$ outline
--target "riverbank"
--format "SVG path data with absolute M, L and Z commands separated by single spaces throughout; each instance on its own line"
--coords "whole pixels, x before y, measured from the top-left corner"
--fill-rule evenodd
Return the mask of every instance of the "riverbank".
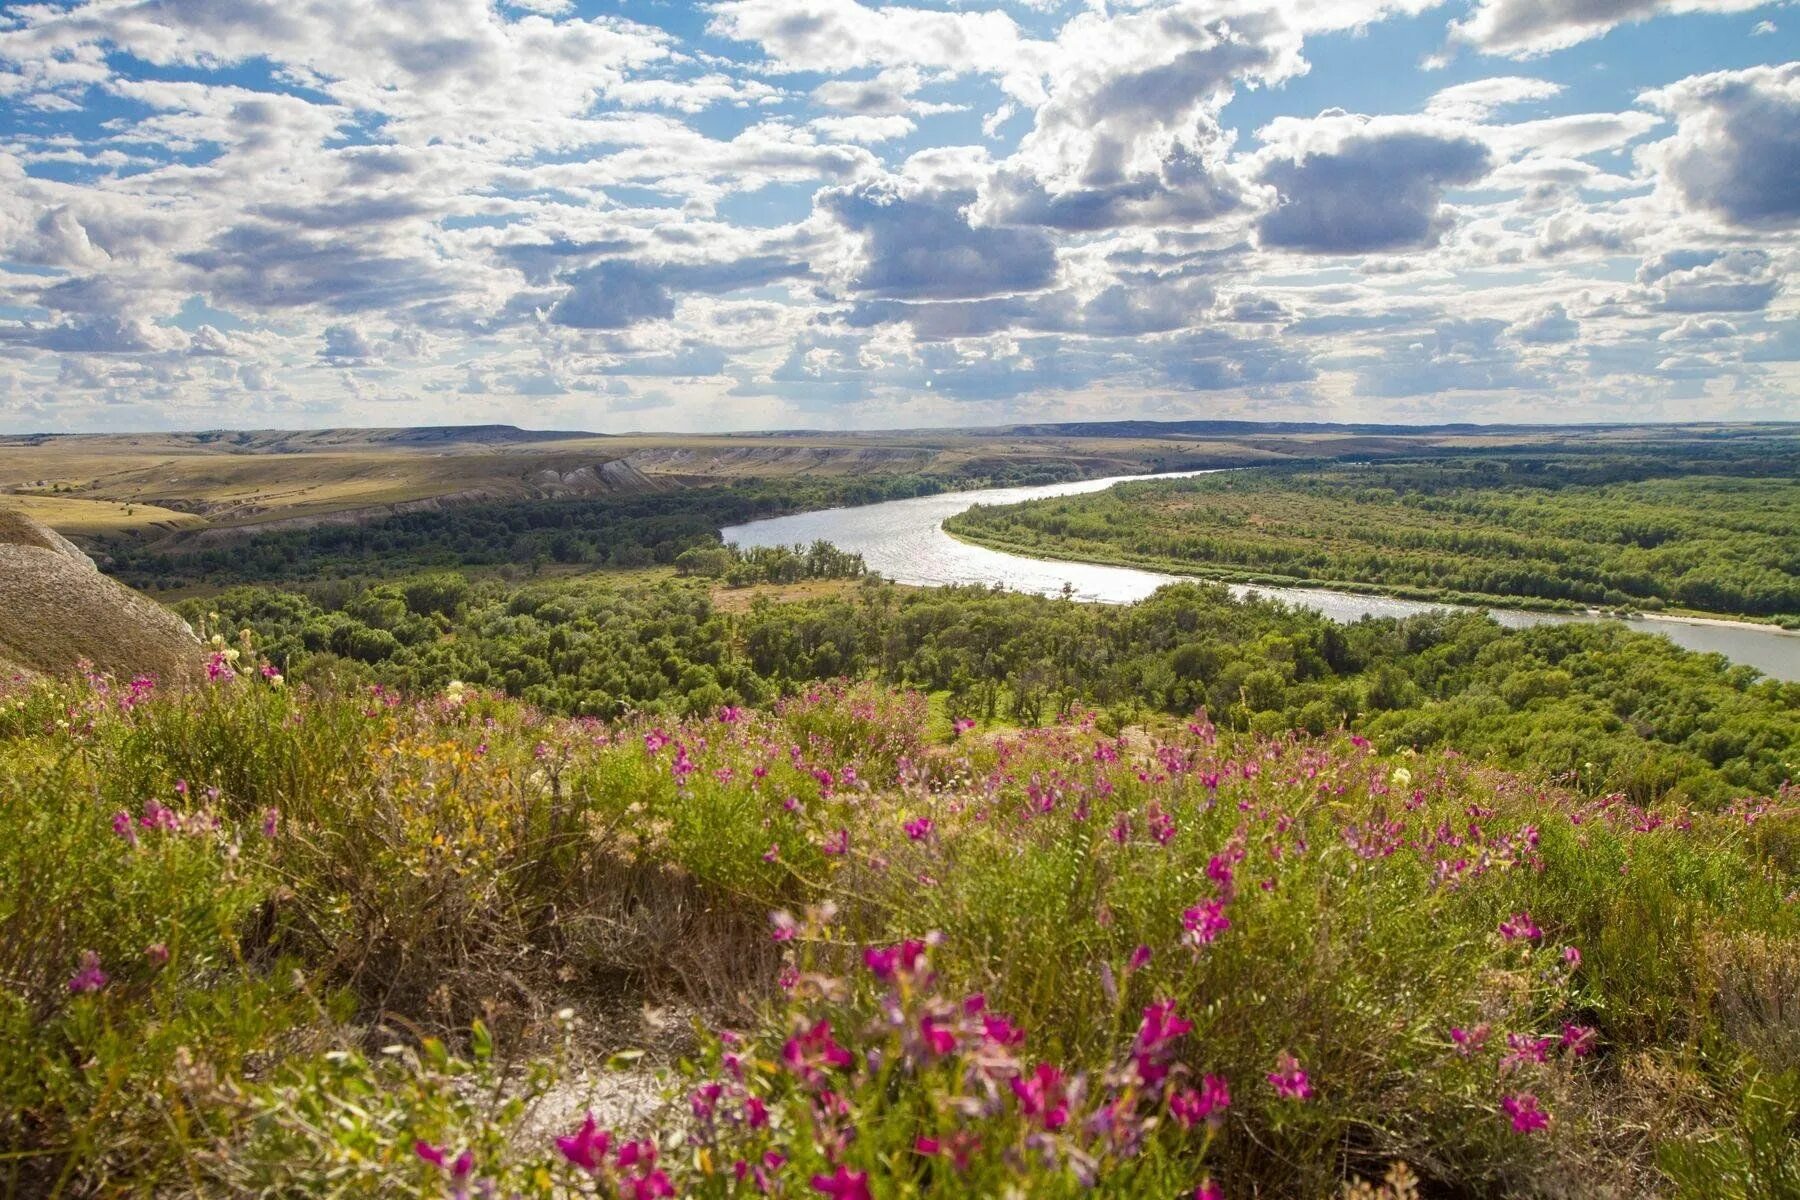
M 1787 635 L 1800 639 L 1800 630 L 1789 630 L 1770 618 L 1687 610 L 1651 612 L 1633 609 L 1628 613 L 1575 603 L 1537 597 L 1487 594 L 1386 585 L 1358 580 L 1319 580 L 1222 569 L 1211 569 L 1149 556 L 1051 555 L 1006 539 L 979 536 L 945 525 L 944 534 L 959 543 L 1044 563 L 1069 563 L 1150 570 L 1176 577 L 1286 590 L 1388 597 L 1416 602 L 1472 608 L 1504 609 L 1521 612 L 1677 623 Z

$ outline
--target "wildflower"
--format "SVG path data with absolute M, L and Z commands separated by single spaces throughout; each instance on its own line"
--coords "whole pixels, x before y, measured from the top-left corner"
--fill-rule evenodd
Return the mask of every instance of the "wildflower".
M 847 828 L 842 827 L 820 844 L 820 851 L 826 855 L 837 856 L 847 853 L 849 842 L 849 836 Z
M 795 917 L 789 912 L 785 910 L 778 910 L 770 914 L 770 922 L 773 927 L 772 940 L 782 942 L 793 940 L 798 931 L 799 925 Z
M 905 822 L 903 826 L 904 831 L 909 839 L 916 842 L 925 840 L 929 837 L 933 829 L 933 821 L 928 817 L 920 817 L 913 820 Z
M 1459 1027 L 1450 1029 L 1450 1037 L 1460 1055 L 1470 1057 L 1483 1050 L 1490 1032 L 1490 1026 L 1484 1023 L 1467 1030 Z
M 1221 1076 L 1205 1075 L 1200 1089 L 1186 1088 L 1172 1094 L 1168 1102 L 1169 1111 L 1184 1128 L 1190 1128 L 1203 1121 L 1219 1121 L 1231 1102 L 1227 1083 Z
M 474 1163 L 472 1151 L 466 1148 L 453 1159 L 450 1158 L 448 1148 L 437 1146 L 423 1140 L 416 1140 L 413 1150 L 419 1159 L 445 1170 L 450 1174 L 452 1179 L 459 1182 L 467 1179 L 472 1172 Z
M 832 1200 L 872 1200 L 867 1173 L 852 1171 L 848 1166 L 840 1164 L 832 1175 L 814 1174 L 810 1181 L 813 1189 Z
M 1561 1037 L 1561 1046 L 1576 1058 L 1585 1057 L 1593 1052 L 1598 1032 L 1594 1027 L 1564 1022 Z
M 1213 897 L 1183 911 L 1182 920 L 1185 932 L 1183 940 L 1196 947 L 1211 944 L 1221 933 L 1230 928 L 1231 922 L 1225 914 L 1225 901 Z
M 1507 1069 L 1528 1063 L 1542 1063 L 1546 1061 L 1549 1049 L 1553 1043 L 1554 1039 L 1547 1037 L 1536 1038 L 1528 1034 L 1510 1033 L 1507 1037 L 1508 1053 L 1502 1061 L 1502 1068 Z
M 1565 964 L 1572 970 L 1578 969 L 1582 961 L 1582 953 L 1577 947 L 1571 945 L 1563 947 L 1562 958 Z
M 940 1056 L 948 1054 L 956 1048 L 957 1040 L 954 1032 L 938 1023 L 932 1016 L 927 1015 L 920 1020 L 920 1031 L 926 1047 L 932 1054 Z
M 68 980 L 68 989 L 73 994 L 87 994 L 96 992 L 104 988 L 109 981 L 109 976 L 102 968 L 98 954 L 90 949 L 82 953 L 80 969 Z
M 1128 970 L 1134 972 L 1141 969 L 1148 964 L 1152 956 L 1151 948 L 1147 945 L 1140 944 L 1135 948 L 1128 962 Z
M 611 1132 L 598 1129 L 596 1118 L 589 1111 L 582 1125 L 574 1134 L 555 1137 L 556 1148 L 568 1162 L 589 1172 L 598 1172 L 602 1167 L 611 1142 Z
M 1285 1052 L 1279 1057 L 1276 1071 L 1269 1073 L 1266 1078 L 1279 1097 L 1286 1099 L 1307 1100 L 1314 1095 L 1308 1074 L 1291 1054 Z
M 925 951 L 925 942 L 915 939 L 909 939 L 897 945 L 883 948 L 865 947 L 862 955 L 865 967 L 881 981 L 889 982 L 899 973 L 912 973 L 922 959 Z
M 1498 930 L 1505 941 L 1529 940 L 1534 941 L 1542 937 L 1542 930 L 1532 919 L 1527 911 L 1519 911 L 1499 923 Z
M 1195 1190 L 1193 1200 L 1225 1200 L 1225 1194 L 1222 1188 L 1209 1177 L 1200 1184 Z
M 1397 788 L 1403 788 L 1410 787 L 1412 782 L 1412 774 L 1408 768 L 1401 766 L 1395 768 L 1390 777 L 1390 784 Z
M 271 807 L 265 810 L 262 821 L 261 830 L 263 836 L 268 839 L 273 839 L 278 832 L 280 813 L 277 808 Z
M 718 720 L 724 724 L 731 725 L 739 723 L 744 717 L 743 709 L 730 705 L 722 706 L 718 713 Z
M 1514 1132 L 1527 1135 L 1535 1131 L 1546 1128 L 1549 1122 L 1549 1115 L 1541 1109 L 1536 1095 L 1528 1093 L 1503 1095 L 1500 1105 L 1503 1112 L 1510 1120 Z
M 131 816 L 128 812 L 122 810 L 115 813 L 111 822 L 112 831 L 126 841 L 130 846 L 134 847 L 138 844 L 138 840 Z
M 1207 877 L 1218 885 L 1223 894 L 1229 895 L 1234 885 L 1234 871 L 1230 857 L 1214 855 L 1209 860 L 1206 870 Z
M 1173 1042 L 1191 1030 L 1192 1023 L 1175 1016 L 1175 1001 L 1163 999 L 1145 1008 L 1133 1048 L 1134 1064 L 1140 1080 L 1148 1087 L 1159 1083 L 1168 1073 L 1167 1061 Z
M 853 1063 L 852 1054 L 833 1040 L 830 1020 L 822 1018 L 804 1033 L 791 1038 L 784 1044 L 782 1059 L 785 1066 L 809 1085 L 815 1085 L 823 1079 L 823 1070 L 847 1068 Z
M 1009 1083 L 1024 1115 L 1038 1118 L 1045 1130 L 1057 1130 L 1067 1123 L 1068 1116 L 1068 1103 L 1063 1087 L 1063 1075 L 1059 1068 L 1049 1063 L 1039 1063 L 1030 1073 L 1010 1079 Z
M 982 1020 L 984 1040 L 996 1046 L 1010 1046 L 1022 1044 L 1026 1034 L 1004 1014 L 983 1014 Z
M 971 718 L 957 718 L 952 723 L 952 730 L 957 737 L 974 729 L 977 722 Z
M 152 967 L 160 969 L 168 963 L 170 956 L 170 952 L 165 942 L 157 942 L 147 947 L 145 951 L 145 957 Z

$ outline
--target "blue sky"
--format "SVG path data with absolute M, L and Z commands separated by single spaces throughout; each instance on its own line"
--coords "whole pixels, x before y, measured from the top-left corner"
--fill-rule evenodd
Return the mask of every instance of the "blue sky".
M 967 425 L 1046 419 L 1253 417 L 1335 421 L 1800 419 L 1800 303 L 1790 287 L 1800 248 L 1800 7 L 1736 0 L 1226 0 L 859 3 L 855 0 L 724 0 L 709 4 L 556 0 L 79 0 L 0 7 L 0 432 L 489 422 L 608 431 Z

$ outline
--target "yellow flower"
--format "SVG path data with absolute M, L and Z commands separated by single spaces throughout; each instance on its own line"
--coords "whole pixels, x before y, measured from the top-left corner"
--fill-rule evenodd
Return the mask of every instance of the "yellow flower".
M 1405 766 L 1395 768 L 1389 780 L 1394 786 L 1403 788 L 1412 785 L 1412 774 Z

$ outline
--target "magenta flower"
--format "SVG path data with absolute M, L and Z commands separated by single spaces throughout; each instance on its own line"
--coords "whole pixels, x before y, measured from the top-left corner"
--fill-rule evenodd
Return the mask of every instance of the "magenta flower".
M 983 1034 L 986 1041 L 997 1046 L 1010 1046 L 1022 1044 L 1026 1034 L 1004 1014 L 988 1013 L 982 1016 Z
M 1509 1051 L 1502 1061 L 1502 1068 L 1507 1069 L 1528 1063 L 1542 1063 L 1546 1061 L 1548 1052 L 1554 1041 L 1551 1037 L 1534 1037 L 1528 1034 L 1510 1033 L 1506 1038 Z
M 833 1040 L 830 1020 L 822 1018 L 804 1033 L 790 1039 L 783 1045 L 782 1060 L 787 1069 L 809 1085 L 815 1085 L 822 1080 L 824 1070 L 849 1068 L 853 1061 L 853 1055 Z
M 1064 1092 L 1062 1071 L 1050 1063 L 1039 1063 L 1029 1074 L 1012 1078 L 1009 1083 L 1024 1115 L 1038 1118 L 1045 1130 L 1057 1130 L 1067 1123 L 1068 1116 L 1068 1102 Z
M 1564 947 L 1562 954 L 1563 962 L 1572 970 L 1579 968 L 1582 961 L 1582 953 L 1577 947 L 1570 945 Z
M 830 1200 L 872 1200 L 867 1173 L 851 1171 L 848 1166 L 840 1164 L 832 1175 L 814 1174 L 810 1180 L 812 1188 Z
M 953 721 L 952 726 L 954 735 L 959 736 L 974 729 L 976 725 L 976 721 L 971 718 L 958 718 Z
M 1450 1037 L 1460 1055 L 1471 1057 L 1483 1049 L 1490 1034 L 1490 1025 L 1483 1023 L 1468 1030 L 1459 1027 L 1450 1029 Z
M 927 1049 L 933 1054 L 941 1056 L 950 1053 L 957 1046 L 957 1038 L 954 1032 L 940 1024 L 934 1017 L 927 1015 L 920 1019 L 920 1032 Z
M 1527 1134 L 1546 1128 L 1549 1122 L 1549 1115 L 1541 1109 L 1536 1095 L 1526 1093 L 1502 1096 L 1500 1107 L 1509 1120 L 1515 1133 Z
M 1291 1054 L 1285 1052 L 1279 1057 L 1276 1071 L 1269 1073 L 1266 1078 L 1279 1097 L 1286 1099 L 1309 1100 L 1314 1094 L 1308 1074 Z
M 1225 1200 L 1225 1194 L 1222 1188 L 1209 1177 L 1197 1187 L 1194 1193 L 1194 1200 Z
M 1169 1111 L 1184 1128 L 1190 1128 L 1199 1123 L 1209 1120 L 1216 1124 L 1230 1104 L 1229 1088 L 1225 1079 L 1212 1075 L 1205 1075 L 1200 1089 L 1188 1088 L 1172 1093 L 1168 1102 Z
M 568 1162 L 589 1172 L 598 1172 L 602 1167 L 612 1139 L 611 1131 L 599 1130 L 594 1113 L 588 1112 L 582 1125 L 574 1134 L 555 1137 L 556 1147 Z
M 262 834 L 266 839 L 273 839 L 278 833 L 280 817 L 278 808 L 270 807 L 264 811 L 261 828 Z
M 903 826 L 904 831 L 909 839 L 915 842 L 924 841 L 931 835 L 934 823 L 929 817 L 921 817 L 905 822 Z
M 1230 928 L 1232 922 L 1225 914 L 1225 900 L 1213 897 L 1182 912 L 1182 921 L 1185 932 L 1183 940 L 1195 947 L 1211 944 L 1223 932 Z
M 460 1182 L 467 1179 L 472 1172 L 474 1163 L 472 1151 L 465 1149 L 453 1159 L 450 1158 L 448 1148 L 437 1146 L 423 1140 L 417 1140 L 414 1146 L 414 1152 L 419 1159 L 432 1164 L 448 1172 L 453 1180 Z
M 923 957 L 926 947 L 923 941 L 916 939 L 909 939 L 899 944 L 885 948 L 865 947 L 862 953 L 864 965 L 879 980 L 886 982 L 892 981 L 899 974 L 910 974 L 915 971 Z
M 87 994 L 97 992 L 104 988 L 109 982 L 109 975 L 102 969 L 99 955 L 90 949 L 82 953 L 80 969 L 70 978 L 67 985 L 70 992 L 76 994 Z
M 1593 1052 L 1597 1038 L 1597 1031 L 1594 1027 L 1564 1022 L 1562 1031 L 1561 1042 L 1562 1047 L 1575 1057 L 1585 1057 Z
M 1528 912 L 1520 911 L 1499 923 L 1498 929 L 1502 937 L 1508 942 L 1520 940 L 1529 940 L 1534 941 L 1542 937 L 1542 930 L 1532 919 Z
M 1152 956 L 1151 948 L 1147 945 L 1140 944 L 1133 952 L 1129 960 L 1127 969 L 1134 972 L 1141 969 L 1148 964 Z

